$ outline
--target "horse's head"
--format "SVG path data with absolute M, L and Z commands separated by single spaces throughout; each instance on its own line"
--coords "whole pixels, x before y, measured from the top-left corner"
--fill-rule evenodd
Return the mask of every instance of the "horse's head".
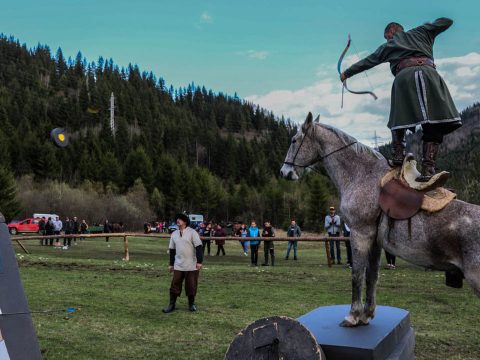
M 319 116 L 314 121 L 311 113 L 309 113 L 305 121 L 295 136 L 293 136 L 292 140 L 280 173 L 282 177 L 292 180 L 298 180 L 305 168 L 315 163 L 318 158 L 317 148 L 318 144 L 314 141 L 312 134 L 314 130 L 314 122 L 319 122 Z

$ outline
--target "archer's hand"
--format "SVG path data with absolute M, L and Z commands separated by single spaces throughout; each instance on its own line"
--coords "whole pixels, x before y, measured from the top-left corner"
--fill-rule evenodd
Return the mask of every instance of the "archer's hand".
M 201 263 L 197 263 L 196 265 L 196 269 L 199 270 L 201 270 L 203 266 Z
M 341 73 L 340 78 L 341 82 L 343 83 L 347 78 L 348 77 L 344 74 L 346 73 Z
M 174 271 L 174 267 L 172 266 L 168 266 L 168 270 L 170 274 L 171 273 Z

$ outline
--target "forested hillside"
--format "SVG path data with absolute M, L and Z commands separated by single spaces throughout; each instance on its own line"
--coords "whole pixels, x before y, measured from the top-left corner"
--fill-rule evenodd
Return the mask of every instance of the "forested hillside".
M 75 59 L 65 59 L 61 49 L 53 52 L 43 44 L 30 49 L 15 39 L 1 36 L 0 43 L 0 163 L 7 175 L 16 177 L 19 204 L 11 204 L 0 209 L 9 217 L 28 216 L 32 211 L 45 212 L 55 211 L 65 216 L 74 211 L 92 221 L 99 221 L 108 216 L 115 216 L 116 221 L 135 219 L 136 225 L 147 217 L 168 217 L 179 211 L 198 212 L 221 221 L 268 217 L 278 224 L 287 222 L 289 217 L 295 216 L 305 218 L 308 206 L 317 209 L 311 217 L 310 224 L 323 212 L 328 198 L 327 182 L 323 177 L 309 176 L 299 187 L 278 179 L 278 171 L 289 145 L 290 138 L 297 129 L 292 123 L 275 117 L 272 113 L 239 99 L 192 84 L 185 88 L 175 88 L 150 72 L 141 71 L 135 64 L 122 69 L 110 59 L 99 58 L 96 62 L 87 61 L 79 51 Z M 116 204 L 105 204 L 103 211 L 88 211 L 85 199 L 101 199 L 106 202 L 122 197 L 125 204 L 125 217 L 111 210 Z M 48 135 L 54 127 L 64 127 L 71 136 L 70 145 L 65 149 L 56 148 Z M 113 92 L 115 99 L 115 132 L 110 129 L 110 97 Z M 312 195 L 306 189 L 320 184 L 323 188 Z M 136 194 L 134 202 L 128 195 Z

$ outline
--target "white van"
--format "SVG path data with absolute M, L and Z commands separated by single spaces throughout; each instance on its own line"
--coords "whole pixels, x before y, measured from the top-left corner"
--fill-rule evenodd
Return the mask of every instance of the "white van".
M 60 216 L 56 215 L 58 214 L 50 214 L 38 213 L 34 213 L 33 216 L 33 218 L 40 218 L 45 217 L 45 219 L 48 219 L 49 217 L 53 220 Z
M 195 228 L 201 224 L 204 220 L 204 219 L 203 215 L 193 214 L 188 214 L 188 215 L 190 222 L 190 227 Z

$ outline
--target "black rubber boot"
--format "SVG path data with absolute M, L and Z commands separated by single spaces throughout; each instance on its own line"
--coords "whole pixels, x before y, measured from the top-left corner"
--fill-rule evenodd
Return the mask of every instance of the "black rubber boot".
M 392 136 L 392 162 L 394 166 L 402 166 L 405 156 L 405 139 L 404 141 L 405 133 L 405 129 L 400 129 L 396 130 L 392 130 L 391 132 Z
M 196 312 L 197 310 L 197 308 L 195 304 L 195 296 L 190 296 L 188 297 L 189 305 L 189 310 L 192 312 Z
M 170 294 L 170 302 L 168 306 L 162 310 L 165 313 L 170 313 L 174 311 L 175 310 L 176 300 L 177 296 Z
M 427 182 L 436 174 L 436 170 L 435 166 L 440 144 L 433 142 L 423 142 L 423 152 L 422 165 L 421 176 L 417 177 L 415 181 L 422 182 Z M 435 182 L 435 187 L 443 186 L 448 179 L 448 174 L 446 174 Z
M 274 266 L 275 262 L 275 256 L 272 252 L 271 257 L 271 265 Z

